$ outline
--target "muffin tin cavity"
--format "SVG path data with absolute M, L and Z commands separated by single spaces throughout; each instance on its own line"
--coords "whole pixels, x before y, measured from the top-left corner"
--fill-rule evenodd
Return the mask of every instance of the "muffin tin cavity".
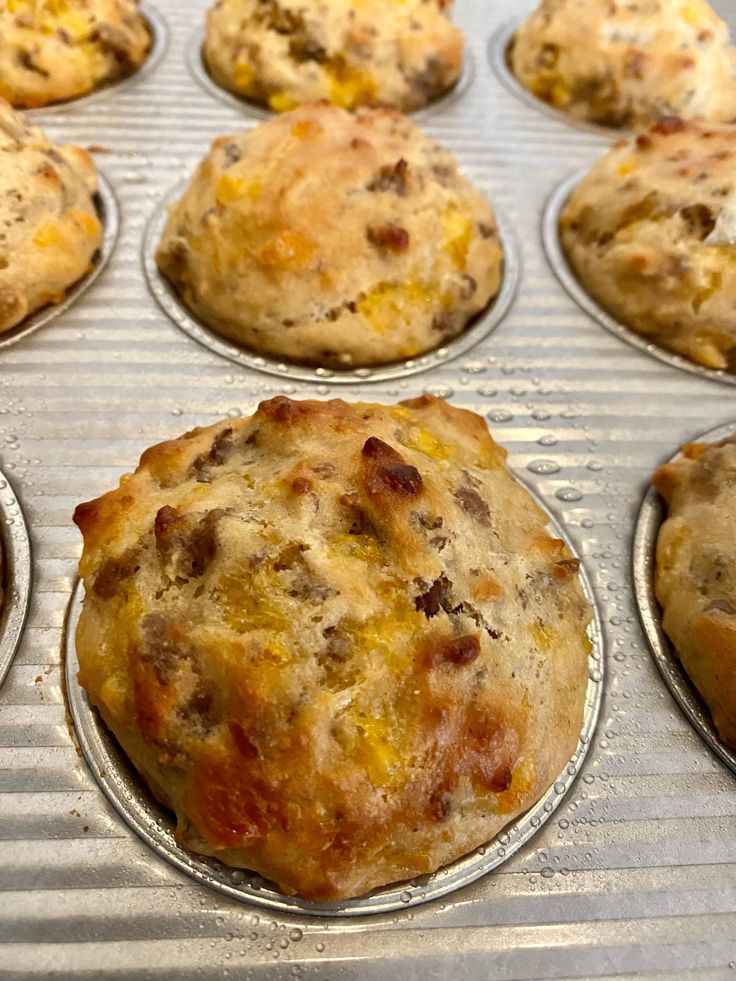
M 573 190 L 578 183 L 588 172 L 586 168 L 576 172 L 567 178 L 554 190 L 547 203 L 542 220 L 542 236 L 544 248 L 549 262 L 560 283 L 579 307 L 609 331 L 636 348 L 673 367 L 707 379 L 729 385 L 736 385 L 736 376 L 725 371 L 708 368 L 697 364 L 684 357 L 669 351 L 649 341 L 620 322 L 605 310 L 584 288 L 569 265 L 560 241 L 559 229 L 560 217 Z
M 120 222 L 119 206 L 111 185 L 102 173 L 98 171 L 99 183 L 94 199 L 103 230 L 102 242 L 91 269 L 82 279 L 69 288 L 65 297 L 60 303 L 45 307 L 29 316 L 15 327 L 0 335 L 0 351 L 12 345 L 50 323 L 70 309 L 75 303 L 92 285 L 102 272 L 111 257 L 118 237 Z
M 161 201 L 152 216 L 145 234 L 143 253 L 144 270 L 153 296 L 170 319 L 193 339 L 217 354 L 244 367 L 289 380 L 307 381 L 320 384 L 353 385 L 357 383 L 387 381 L 411 376 L 440 366 L 466 353 L 489 335 L 508 313 L 515 297 L 520 276 L 520 258 L 517 244 L 508 219 L 493 206 L 501 245 L 504 254 L 500 290 L 488 307 L 469 323 L 462 333 L 442 347 L 412 359 L 383 366 L 340 369 L 313 367 L 284 361 L 252 352 L 217 334 L 189 311 L 178 293 L 159 271 L 155 256 L 167 220 L 169 207 L 182 196 L 188 184 L 183 183 L 171 190 Z
M 636 524 L 633 546 L 633 578 L 636 601 L 641 622 L 656 664 L 665 682 L 682 710 L 702 738 L 715 753 L 736 774 L 736 753 L 725 745 L 719 737 L 709 711 L 686 673 L 678 656 L 662 627 L 662 612 L 655 594 L 654 579 L 657 540 L 660 528 L 667 516 L 667 510 L 664 502 L 652 485 L 645 495 Z M 695 437 L 692 442 L 713 443 L 733 435 L 736 430 L 736 422 L 732 422 Z M 676 460 L 680 455 L 679 450 L 669 461 Z
M 19 501 L 6 477 L 0 470 L 0 543 L 3 561 L 0 576 L 4 597 L 0 610 L 0 684 L 1 686 L 18 647 L 29 607 L 32 575 L 30 541 L 27 527 Z
M 123 77 L 101 85 L 87 94 L 39 108 L 24 111 L 36 122 L 41 124 L 46 116 L 70 110 L 76 111 L 92 103 L 119 93 L 148 77 L 155 71 L 165 55 L 168 45 L 168 30 L 165 20 L 157 10 L 148 3 L 142 2 L 139 6 L 139 11 L 151 35 L 151 47 L 145 61 L 134 71 Z
M 284 894 L 273 884 L 248 871 L 228 867 L 216 860 L 185 851 L 175 843 L 173 815 L 154 800 L 78 684 L 75 634 L 84 594 L 83 584 L 78 582 L 70 602 L 64 649 L 67 699 L 79 744 L 96 781 L 120 816 L 158 855 L 201 883 L 233 899 L 281 912 L 326 917 L 351 917 L 403 909 L 442 897 L 474 881 L 502 864 L 529 840 L 557 809 L 582 766 L 595 728 L 603 691 L 604 652 L 601 626 L 593 590 L 583 567 L 579 570 L 585 595 L 594 612 L 589 631 L 591 649 L 583 724 L 576 752 L 565 768 L 537 804 L 481 848 L 432 874 L 380 889 L 363 898 L 337 903 L 319 903 Z M 539 499 L 533 495 L 538 506 L 548 515 L 550 532 L 563 539 L 574 554 L 573 545 Z
M 257 119 L 267 119 L 277 115 L 274 111 L 224 89 L 215 82 L 208 69 L 203 55 L 204 31 L 201 27 L 191 37 L 185 52 L 186 63 L 193 78 L 206 93 L 228 106 Z M 450 107 L 462 98 L 472 83 L 475 73 L 475 65 L 473 55 L 466 44 L 461 74 L 455 85 L 442 96 L 427 105 L 409 114 L 415 121 L 419 122 L 440 111 Z
M 574 119 L 564 112 L 537 98 L 520 83 L 512 72 L 509 62 L 510 48 L 516 33 L 523 23 L 522 18 L 513 18 L 500 26 L 490 37 L 487 48 L 490 65 L 499 80 L 509 92 L 527 105 L 555 120 L 573 128 L 601 136 L 610 141 L 613 137 L 626 135 L 626 130 L 608 128 L 589 122 Z

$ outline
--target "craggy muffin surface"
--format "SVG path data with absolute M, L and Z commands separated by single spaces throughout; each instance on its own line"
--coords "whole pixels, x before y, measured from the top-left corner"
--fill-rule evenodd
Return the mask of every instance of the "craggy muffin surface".
M 659 468 L 654 477 L 654 484 L 668 505 L 668 516 L 659 533 L 656 556 L 656 594 L 663 611 L 663 627 L 670 638 L 687 672 L 709 708 L 721 739 L 732 748 L 736 748 L 736 569 L 733 546 L 733 529 L 736 518 L 736 435 L 718 444 L 692 444 L 685 447 L 680 458 Z
M 586 290 L 622 323 L 657 344 L 709 368 L 736 370 L 736 323 L 733 312 L 736 301 L 736 127 L 667 118 L 633 140 L 619 143 L 578 183 L 561 215 L 561 240 L 571 266 Z
M 453 0 L 316 0 L 218 0 L 209 11 L 203 56 L 212 76 L 221 87 L 280 112 L 320 98 L 347 108 L 380 102 L 407 111 L 418 109 L 445 93 L 460 77 L 463 54 L 463 36 L 449 19 Z
M 62 301 L 68 289 L 89 270 L 102 239 L 102 229 L 93 199 L 97 186 L 97 172 L 89 155 L 80 148 L 72 146 L 58 147 L 0 98 L 0 334 L 17 325 L 37 309 Z
M 137 0 L 4 0 L 0 5 L 0 95 L 19 108 L 34 108 L 68 100 L 87 94 L 101 85 L 132 73 L 145 59 L 152 44 L 149 31 L 139 12 Z
M 701 117 L 718 121 L 736 120 L 736 54 L 730 44 L 728 28 L 705 0 L 544 0 L 516 34 L 509 54 L 510 67 L 523 86 L 540 99 L 578 119 L 615 127 L 637 128 L 666 115 Z
M 118 489 L 76 509 L 75 520 L 85 536 L 81 568 L 87 592 L 77 634 L 80 682 L 157 797 L 177 813 L 177 837 L 184 846 L 270 877 L 284 890 L 320 900 L 346 897 L 441 866 L 479 846 L 540 797 L 573 754 L 580 733 L 587 680 L 589 609 L 579 581 L 577 560 L 546 530 L 547 518 L 511 475 L 482 418 L 429 396 L 395 406 L 299 401 L 279 397 L 262 404 L 253 416 L 200 429 L 146 451 L 135 474 L 123 478 Z
M 217 139 L 180 201 L 173 207 L 156 256 L 159 266 L 192 311 L 215 331 L 256 351 L 300 362 L 337 367 L 389 363 L 434 349 L 461 332 L 471 318 L 486 307 L 500 287 L 502 254 L 492 209 L 478 190 L 460 174 L 453 156 L 423 135 L 407 118 L 390 109 L 362 109 L 353 114 L 323 102 L 277 117 L 241 135 Z

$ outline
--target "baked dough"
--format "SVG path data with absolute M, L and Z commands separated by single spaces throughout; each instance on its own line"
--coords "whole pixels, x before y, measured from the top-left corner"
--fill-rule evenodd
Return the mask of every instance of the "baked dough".
M 240 96 L 280 112 L 310 101 L 325 99 L 347 108 L 380 102 L 407 111 L 418 109 L 447 92 L 457 81 L 461 71 L 464 45 L 462 33 L 449 20 L 453 0 L 313 0 L 217 0 L 208 13 L 204 58 L 212 77 L 220 86 Z
M 685 669 L 711 711 L 716 728 L 723 742 L 736 750 L 736 566 L 732 544 L 736 504 L 736 435 L 716 444 L 692 444 L 685 446 L 681 457 L 659 468 L 654 477 L 654 484 L 667 503 L 668 515 L 659 532 L 656 555 L 656 594 L 663 611 L 663 627 L 673 644 Z
M 673 114 L 722 121 L 736 120 L 736 54 L 730 44 L 728 28 L 705 0 L 543 0 L 536 11 L 515 35 L 509 55 L 510 67 L 521 84 L 540 99 L 568 113 L 571 117 L 613 127 L 641 127 L 660 117 Z
M 36 310 L 61 301 L 69 288 L 89 270 L 102 241 L 102 229 L 93 200 L 97 185 L 97 172 L 87 152 L 75 146 L 58 147 L 0 98 L 0 334 L 14 327 Z
M 651 341 L 698 364 L 712 368 L 736 371 L 736 320 L 733 313 L 736 302 L 736 127 L 666 118 L 635 139 L 617 144 L 575 188 L 561 216 L 561 240 L 570 265 L 586 290 L 618 320 Z
M 151 45 L 149 30 L 139 12 L 137 0 L 8 0 L 0 5 L 0 95 L 19 108 L 35 108 L 76 98 L 133 72 L 145 60 Z
M 257 352 L 305 363 L 338 367 L 387 363 L 418 355 L 451 340 L 496 295 L 500 284 L 502 255 L 493 213 L 482 194 L 460 174 L 453 156 L 427 138 L 404 116 L 386 108 L 358 110 L 355 115 L 323 102 L 277 117 L 241 135 L 217 139 L 181 200 L 172 209 L 157 255 L 158 265 L 196 315 L 217 332 Z
M 80 569 L 87 591 L 76 637 L 80 683 L 157 797 L 177 813 L 177 839 L 183 846 L 259 873 L 303 897 L 328 900 L 358 895 L 387 883 L 435 870 L 485 842 L 542 795 L 570 759 L 580 734 L 587 681 L 590 612 L 577 575 L 578 561 L 546 529 L 547 519 L 511 475 L 482 418 L 428 396 L 396 406 L 291 400 L 278 396 L 247 419 L 224 421 L 147 450 L 136 473 L 123 478 L 118 489 L 76 509 L 75 519 L 85 538 Z

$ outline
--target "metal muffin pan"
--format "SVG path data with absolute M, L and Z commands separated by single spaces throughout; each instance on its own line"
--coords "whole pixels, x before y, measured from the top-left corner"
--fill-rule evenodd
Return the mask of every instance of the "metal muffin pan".
M 0 351 L 11 346 L 59 318 L 79 300 L 90 288 L 104 270 L 114 250 L 118 238 L 120 223 L 120 213 L 118 203 L 112 186 L 98 167 L 98 188 L 95 199 L 98 216 L 102 224 L 103 238 L 91 270 L 81 279 L 69 289 L 61 302 L 47 306 L 30 315 L 9 331 L 0 334 Z
M 224 89 L 213 79 L 206 65 L 203 53 L 205 36 L 204 27 L 198 27 L 191 36 L 185 51 L 186 64 L 193 78 L 206 93 L 233 109 L 259 120 L 271 118 L 276 115 L 274 111 Z M 461 73 L 455 85 L 446 93 L 426 106 L 409 114 L 415 121 L 420 122 L 435 113 L 441 111 L 461 98 L 467 91 L 472 83 L 475 72 L 473 53 L 466 49 Z
M 662 613 L 656 597 L 654 584 L 656 548 L 660 528 L 667 515 L 666 505 L 652 485 L 644 497 L 636 525 L 633 548 L 633 579 L 640 618 L 653 656 L 665 682 L 684 713 L 710 748 L 736 775 L 736 752 L 725 745 L 719 737 L 710 713 L 690 679 L 662 626 Z M 736 421 L 693 437 L 689 442 L 716 442 L 736 433 Z M 680 455 L 679 450 L 668 462 L 676 460 Z
M 606 329 L 629 344 L 671 366 L 709 380 L 732 386 L 736 384 L 736 375 L 699 365 L 680 355 L 669 351 L 653 343 L 623 324 L 610 314 L 591 296 L 580 282 L 569 264 L 563 250 L 559 233 L 560 216 L 573 190 L 590 169 L 586 168 L 569 176 L 552 192 L 545 209 L 542 221 L 542 235 L 544 248 L 550 264 L 560 283 L 580 307 Z
M 20 641 L 30 602 L 32 578 L 31 551 L 29 533 L 20 503 L 7 477 L 0 470 L 0 549 L 3 561 L 1 567 L 0 578 L 4 591 L 4 600 L 0 609 L 0 687 L 2 685 Z
M 90 104 L 118 94 L 139 83 L 152 74 L 160 64 L 166 52 L 168 44 L 168 30 L 166 22 L 157 9 L 147 2 L 139 2 L 139 10 L 149 30 L 152 42 L 150 51 L 146 59 L 138 69 L 118 80 L 102 85 L 86 95 L 56 103 L 36 109 L 25 110 L 26 114 L 41 125 L 49 115 L 64 112 L 76 111 Z
M 331 385 L 353 385 L 367 382 L 392 381 L 425 372 L 468 353 L 492 332 L 508 313 L 514 301 L 521 274 L 520 257 L 515 237 L 508 219 L 494 207 L 499 239 L 504 255 L 500 290 L 485 311 L 476 316 L 459 335 L 440 348 L 415 358 L 383 366 L 353 368 L 343 370 L 302 365 L 255 353 L 216 333 L 190 311 L 176 290 L 158 270 L 155 255 L 167 221 L 169 208 L 181 197 L 189 184 L 185 181 L 169 192 L 158 204 L 146 229 L 143 250 L 143 266 L 150 290 L 163 311 L 189 336 L 215 353 L 241 366 L 285 379 Z
M 79 746 L 97 782 L 118 814 L 157 854 L 193 878 L 232 899 L 281 912 L 323 917 L 353 917 L 399 910 L 438 899 L 469 884 L 502 864 L 528 842 L 557 809 L 579 772 L 594 734 L 603 694 L 604 654 L 602 630 L 594 592 L 581 564 L 581 583 L 594 615 L 589 630 L 591 645 L 583 724 L 576 752 L 541 800 L 481 848 L 430 875 L 388 886 L 361 898 L 335 903 L 320 903 L 286 895 L 273 884 L 246 870 L 235 869 L 208 857 L 189 852 L 175 843 L 173 815 L 155 801 L 77 682 L 78 664 L 75 645 L 75 634 L 84 596 L 84 585 L 80 580 L 74 590 L 66 622 L 65 649 L 65 681 L 67 698 Z M 548 515 L 550 532 L 563 539 L 574 554 L 574 546 L 539 498 L 532 494 L 538 506 Z
M 489 40 L 487 51 L 489 63 L 498 78 L 508 91 L 530 107 L 566 125 L 588 133 L 602 137 L 610 141 L 626 135 L 627 131 L 603 126 L 577 119 L 536 97 L 522 85 L 513 73 L 509 65 L 509 50 L 517 31 L 524 24 L 525 18 L 513 18 L 498 27 Z
M 537 0 L 512 11 L 502 0 L 456 0 L 455 18 L 475 59 L 475 83 L 421 125 L 455 154 L 463 171 L 507 217 L 524 260 L 522 287 L 504 320 L 469 352 L 417 376 L 340 386 L 344 398 L 392 402 L 429 392 L 484 415 L 515 470 L 549 506 L 580 554 L 597 599 L 606 652 L 606 680 L 599 721 L 575 781 L 550 819 L 494 872 L 434 901 L 364 917 L 321 917 L 233 900 L 163 859 L 130 829 L 98 785 L 75 740 L 63 692 L 64 620 L 76 580 L 80 540 L 70 518 L 75 505 L 107 490 L 144 448 L 197 426 L 252 410 L 259 400 L 283 393 L 298 399 L 336 395 L 328 383 L 281 378 L 234 363 L 188 338 L 163 314 L 147 287 L 139 258 L 145 225 L 160 199 L 189 174 L 213 138 L 252 124 L 243 113 L 202 91 L 186 66 L 186 46 L 212 0 L 156 0 L 168 25 L 170 47 L 157 72 L 97 99 L 48 110 L 42 123 L 54 140 L 107 148 L 104 165 L 121 203 L 122 229 L 111 267 L 90 292 L 60 314 L 58 329 L 39 331 L 0 353 L 0 464 L 20 495 L 33 537 L 33 597 L 18 649 L 0 691 L 0 975 L 2 981 L 77 981 L 115 974 L 116 981 L 212 979 L 334 981 L 383 981 L 388 972 L 423 981 L 592 977 L 722 979 L 736 967 L 736 779 L 672 701 L 641 629 L 631 579 L 632 534 L 641 500 L 656 464 L 695 433 L 734 416 L 732 388 L 650 356 L 608 333 L 560 287 L 542 247 L 539 225 L 551 190 L 573 169 L 592 166 L 604 148 L 600 135 L 512 94 L 488 63 L 489 37 L 513 13 L 526 17 Z M 712 0 L 736 34 L 736 10 L 730 0 Z

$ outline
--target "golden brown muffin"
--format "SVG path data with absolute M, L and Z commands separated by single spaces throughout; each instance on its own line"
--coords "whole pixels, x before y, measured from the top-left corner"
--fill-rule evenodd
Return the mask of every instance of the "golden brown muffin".
M 157 255 L 158 265 L 194 313 L 214 330 L 258 352 L 305 363 L 339 367 L 387 363 L 427 352 L 455 336 L 499 291 L 502 255 L 492 210 L 480 192 L 460 174 L 453 156 L 423 135 L 405 116 L 388 109 L 362 109 L 353 114 L 323 102 L 277 117 L 241 135 L 217 139 L 182 198 L 172 209 Z
M 570 265 L 586 291 L 621 322 L 654 343 L 709 368 L 736 371 L 736 321 L 733 312 L 736 301 L 736 127 L 667 118 L 633 140 L 618 143 L 575 188 L 561 215 L 561 240 Z
M 141 65 L 150 50 L 151 38 L 145 22 L 139 13 L 137 0 L 7 0 L 0 4 L 0 95 L 19 108 L 36 108 L 82 96 L 103 85 L 130 74 Z
M 509 54 L 510 67 L 522 85 L 540 99 L 568 113 L 572 118 L 614 127 L 640 127 L 669 114 L 720 121 L 736 120 L 736 53 L 731 46 L 727 26 L 704 0 L 542 0 L 538 9 L 516 33 Z
M 118 489 L 76 509 L 75 518 L 86 540 L 80 568 L 87 591 L 76 638 L 81 684 L 157 797 L 177 813 L 177 839 L 188 848 L 261 873 L 289 892 L 316 899 L 346 898 L 441 866 L 476 848 L 541 797 L 574 752 L 581 727 L 587 679 L 589 609 L 580 585 L 577 560 L 546 529 L 547 519 L 509 472 L 482 419 L 429 396 L 395 406 L 291 400 L 278 396 L 245 420 L 225 421 L 152 448 Z
M 102 228 L 93 199 L 97 186 L 97 171 L 89 155 L 77 146 L 55 147 L 44 134 L 0 99 L 0 334 L 15 326 L 36 310 L 61 301 L 68 290 L 90 269 L 102 239 Z
M 654 476 L 654 485 L 667 503 L 668 515 L 659 532 L 656 555 L 655 584 L 656 594 L 663 611 L 663 626 L 690 677 L 710 710 L 717 730 L 724 743 L 736 749 L 736 564 L 734 560 L 733 531 L 736 514 L 736 435 L 716 444 L 692 444 L 684 447 L 682 457 L 659 468 Z
M 453 0 L 313 0 L 219 0 L 209 9 L 203 55 L 211 75 L 220 86 L 240 96 L 280 112 L 321 98 L 346 108 L 381 103 L 407 111 L 416 110 L 447 92 L 457 81 L 461 71 L 464 45 L 462 33 L 449 20 Z

